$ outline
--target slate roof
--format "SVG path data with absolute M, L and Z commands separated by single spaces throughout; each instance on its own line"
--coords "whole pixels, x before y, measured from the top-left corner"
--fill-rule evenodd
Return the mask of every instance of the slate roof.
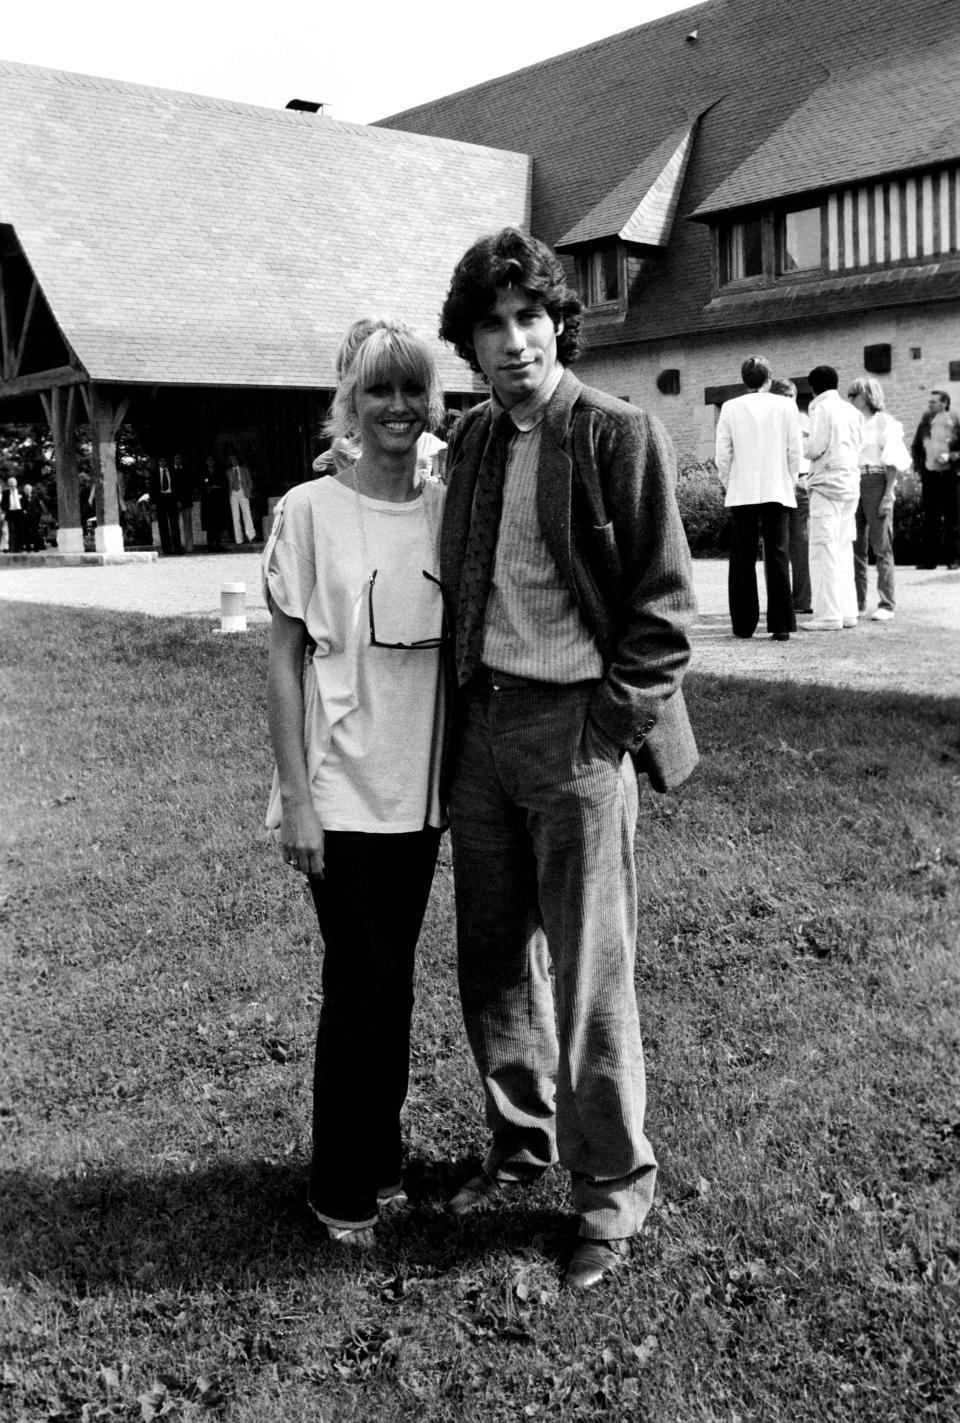
M 706 225 L 688 220 L 796 114 L 812 115 L 814 95 L 851 67 L 865 77 L 909 62 L 913 92 L 884 91 L 881 79 L 864 85 L 870 106 L 849 136 L 840 130 L 819 146 L 832 161 L 847 143 L 849 165 L 874 175 L 883 156 L 873 130 L 887 131 L 886 108 L 910 128 L 925 108 L 942 126 L 935 136 L 925 124 L 918 130 L 932 155 L 960 158 L 960 83 L 944 83 L 936 56 L 941 45 L 952 51 L 960 32 L 960 5 L 934 0 L 861 0 L 854 6 L 815 0 L 705 0 L 701 4 L 381 121 L 386 126 L 526 151 L 534 158 L 532 230 L 551 244 L 566 239 L 617 195 L 626 196 L 645 163 L 696 113 L 702 113 L 665 257 L 644 267 L 642 297 L 608 338 L 620 342 L 670 338 L 711 328 L 711 238 Z M 782 192 L 794 190 L 791 163 L 804 147 L 802 125 L 797 125 L 797 148 L 778 157 L 771 143 L 763 175 Z M 817 165 L 818 145 L 812 142 L 803 163 Z M 897 141 L 895 162 L 902 164 L 908 141 Z M 603 344 L 605 333 L 591 329 L 591 344 Z
M 505 222 L 526 223 L 529 217 L 529 159 L 522 154 L 335 121 L 312 114 L 259 107 L 0 61 L 0 224 L 12 224 L 59 326 L 92 378 L 110 382 L 310 388 L 333 385 L 335 352 L 345 328 L 360 314 L 383 313 L 401 316 L 433 341 L 448 389 L 472 389 L 473 377 L 436 335 L 439 311 L 454 263 L 477 235 Z
M 945 35 L 923 53 L 900 57 L 893 63 L 882 63 L 865 71 L 850 66 L 814 91 L 691 215 L 698 218 L 813 191 L 846 186 L 884 175 L 926 167 L 960 157 L 960 113 L 956 102 L 960 72 L 960 35 Z

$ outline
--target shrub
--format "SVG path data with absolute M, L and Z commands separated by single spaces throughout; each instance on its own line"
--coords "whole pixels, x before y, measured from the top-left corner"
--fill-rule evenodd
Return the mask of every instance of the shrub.
M 896 564 L 916 563 L 921 555 L 921 525 L 922 521 L 920 476 L 912 470 L 898 479 L 894 509 L 894 555 Z
M 728 546 L 728 516 L 724 504 L 724 494 L 713 459 L 699 462 L 680 454 L 677 499 L 682 521 L 691 552 L 702 554 L 724 552 Z
M 711 460 L 700 462 L 680 454 L 679 459 L 677 501 L 691 553 L 704 555 L 725 553 L 729 546 L 728 517 L 715 463 Z M 920 477 L 912 470 L 899 476 L 894 514 L 894 553 L 897 564 L 909 564 L 917 561 L 921 555 L 921 534 L 922 518 Z

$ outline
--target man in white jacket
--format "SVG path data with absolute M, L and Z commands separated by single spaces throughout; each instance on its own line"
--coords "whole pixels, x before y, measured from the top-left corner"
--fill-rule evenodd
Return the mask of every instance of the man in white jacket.
M 810 463 L 808 482 L 810 493 L 809 558 L 812 594 L 813 619 L 800 625 L 804 631 L 835 631 L 856 626 L 858 614 L 852 545 L 856 534 L 855 520 L 860 488 L 859 451 L 862 432 L 862 415 L 852 404 L 838 396 L 838 372 L 831 366 L 819 365 L 807 377 L 815 397 L 809 407 L 810 429 L 803 446 Z
M 762 356 L 753 356 L 744 361 L 740 373 L 748 392 L 722 404 L 716 434 L 716 461 L 731 519 L 728 599 L 734 637 L 751 638 L 760 620 L 756 570 L 759 541 L 762 534 L 767 603 L 766 626 L 774 640 L 787 641 L 796 624 L 791 591 L 789 553 L 789 510 L 796 508 L 795 486 L 802 455 L 802 436 L 796 403 L 770 393 L 771 367 Z

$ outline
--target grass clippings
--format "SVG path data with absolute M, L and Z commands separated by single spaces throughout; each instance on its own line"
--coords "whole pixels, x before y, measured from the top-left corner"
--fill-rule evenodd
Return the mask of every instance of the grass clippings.
M 21 1423 L 225 1419 L 242 1423 L 646 1419 L 661 1423 L 960 1419 L 960 1098 L 957 928 L 960 923 L 960 705 L 948 699 L 690 676 L 689 700 L 705 761 L 693 780 L 674 797 L 643 796 L 638 834 L 642 924 L 637 983 L 648 1058 L 650 1135 L 662 1161 L 655 1209 L 626 1270 L 589 1297 L 561 1294 L 557 1268 L 572 1225 L 562 1174 L 546 1177 L 518 1208 L 455 1223 L 442 1205 L 484 1146 L 480 1095 L 461 1029 L 454 977 L 450 867 L 445 843 L 421 945 L 407 1132 L 411 1210 L 385 1226 L 372 1259 L 345 1259 L 323 1240 L 303 1204 L 320 953 L 305 883 L 285 869 L 260 826 L 270 768 L 264 704 L 267 629 L 219 639 L 202 623 L 7 605 L 0 609 L 4 766 L 2 1221 L 0 1417 Z

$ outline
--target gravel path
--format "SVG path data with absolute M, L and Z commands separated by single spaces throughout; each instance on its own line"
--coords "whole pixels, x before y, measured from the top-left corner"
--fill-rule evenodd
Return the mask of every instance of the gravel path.
M 891 623 L 872 623 L 868 616 L 854 629 L 836 633 L 796 633 L 788 643 L 773 643 L 761 628 L 750 642 L 732 638 L 726 606 L 726 561 L 696 560 L 694 570 L 699 611 L 693 632 L 693 670 L 721 675 L 850 686 L 866 690 L 888 688 L 929 695 L 960 696 L 960 571 L 924 572 L 909 567 L 897 569 L 898 611 Z M 140 612 L 154 616 L 187 616 L 210 620 L 211 627 L 219 627 L 221 585 L 232 582 L 245 583 L 248 624 L 268 620 L 260 589 L 257 552 L 212 555 L 203 554 L 120 565 L 69 567 L 50 565 L 33 568 L 5 567 L 0 555 L 0 600 Z
M 960 571 L 922 571 L 909 567 L 896 569 L 897 613 L 892 621 L 873 623 L 869 615 L 876 609 L 874 569 L 870 570 L 868 609 L 856 628 L 832 633 L 794 633 L 788 643 L 773 642 L 761 627 L 750 641 L 735 639 L 731 634 L 726 599 L 726 561 L 698 559 L 694 565 L 699 611 L 693 634 L 693 669 L 722 675 L 780 679 L 872 690 L 893 689 L 924 695 L 960 696 Z M 758 569 L 762 597 L 762 570 Z

